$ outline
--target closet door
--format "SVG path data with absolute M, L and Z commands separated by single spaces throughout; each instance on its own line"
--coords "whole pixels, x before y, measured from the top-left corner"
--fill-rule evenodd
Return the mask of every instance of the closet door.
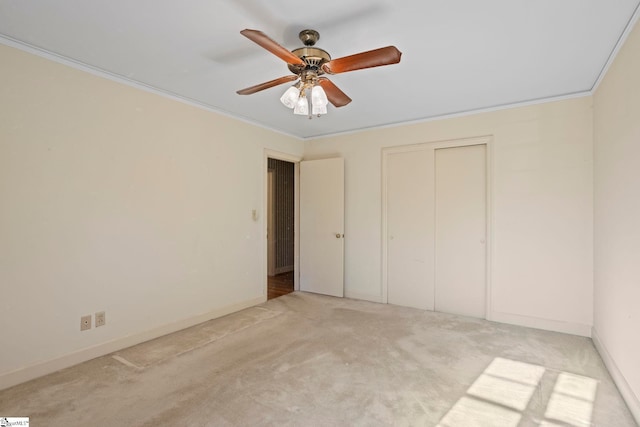
M 435 149 L 435 310 L 444 312 L 481 318 L 485 318 L 486 302 L 486 145 L 472 145 L 460 147 Z
M 434 256 L 433 245 L 433 191 L 429 190 L 433 185 L 433 152 L 425 150 L 407 152 L 389 153 L 386 158 L 386 181 L 387 201 L 386 205 L 387 225 L 387 302 L 393 304 L 430 310 L 434 310 L 433 263 Z

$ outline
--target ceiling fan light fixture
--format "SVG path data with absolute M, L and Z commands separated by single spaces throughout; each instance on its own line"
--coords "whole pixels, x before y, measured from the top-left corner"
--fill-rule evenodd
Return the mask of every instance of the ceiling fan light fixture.
M 325 105 L 312 105 L 312 114 L 318 116 L 325 114 L 327 114 L 327 106 Z
M 300 89 L 295 85 L 287 89 L 280 99 L 280 100 L 285 107 L 292 109 L 296 106 L 296 103 L 300 97 Z
M 312 101 L 313 105 L 327 105 L 329 101 L 323 88 L 319 85 L 315 85 L 312 90 Z
M 327 109 L 328 99 L 325 92 L 321 86 L 315 85 L 312 90 L 311 98 L 312 108 L 312 114 L 319 116 L 327 113 Z
M 294 114 L 299 115 L 308 115 L 309 113 L 309 108 L 308 101 L 303 91 L 301 93 L 295 104 L 294 109 Z

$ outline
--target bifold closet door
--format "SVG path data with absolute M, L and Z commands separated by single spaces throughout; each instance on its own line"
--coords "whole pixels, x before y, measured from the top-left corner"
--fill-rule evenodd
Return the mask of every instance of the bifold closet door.
M 473 145 L 459 147 L 435 149 L 435 310 L 444 312 L 481 318 L 485 318 L 486 302 L 486 145 Z
M 433 151 L 422 150 L 388 154 L 386 174 L 387 196 L 386 210 L 387 214 L 387 302 L 392 304 L 430 310 L 434 310 L 433 265 L 433 193 L 431 189 L 433 185 Z

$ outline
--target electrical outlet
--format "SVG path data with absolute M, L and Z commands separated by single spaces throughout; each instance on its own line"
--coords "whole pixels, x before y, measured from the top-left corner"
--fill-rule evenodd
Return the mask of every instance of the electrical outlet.
M 90 329 L 91 329 L 92 325 L 92 320 L 91 315 L 85 315 L 87 316 L 82 316 L 81 319 L 80 330 L 83 331 Z
M 95 326 L 97 327 L 104 326 L 106 323 L 106 313 L 103 311 L 95 313 Z

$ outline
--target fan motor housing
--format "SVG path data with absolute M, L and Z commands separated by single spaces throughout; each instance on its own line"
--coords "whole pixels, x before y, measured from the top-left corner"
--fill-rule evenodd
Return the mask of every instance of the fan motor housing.
M 332 59 L 329 53 L 322 49 L 316 47 L 312 47 L 303 47 L 293 50 L 292 53 L 297 56 L 305 62 L 305 65 L 295 65 L 289 64 L 288 67 L 292 73 L 298 75 L 305 70 L 311 70 L 316 71 L 318 75 L 323 74 L 322 65 Z

